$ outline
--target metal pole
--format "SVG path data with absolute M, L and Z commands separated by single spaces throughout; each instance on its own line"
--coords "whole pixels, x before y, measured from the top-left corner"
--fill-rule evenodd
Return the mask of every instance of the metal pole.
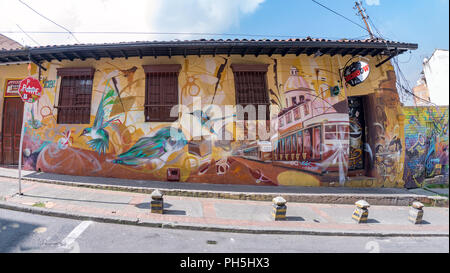
M 22 153 L 23 143 L 25 124 L 25 116 L 26 108 L 27 103 L 24 103 L 23 118 L 22 125 L 20 142 L 19 155 L 18 171 L 19 187 L 19 195 L 23 195 L 22 191 L 21 190 L 21 181 L 22 177 L 21 173 L 22 163 Z

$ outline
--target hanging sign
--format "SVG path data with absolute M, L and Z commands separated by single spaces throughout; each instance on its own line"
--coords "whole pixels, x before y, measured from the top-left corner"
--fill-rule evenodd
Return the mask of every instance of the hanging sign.
M 18 91 L 21 80 L 22 79 L 8 79 L 10 80 L 6 80 L 5 90 L 4 93 L 4 97 L 18 97 L 20 96 Z
M 352 86 L 355 86 L 361 83 L 366 80 L 370 73 L 370 71 L 369 64 L 363 61 L 359 61 L 353 63 L 344 69 L 344 77 L 346 82 Z
M 39 99 L 41 97 L 42 93 L 42 87 L 39 81 L 39 80 L 36 79 L 32 77 L 28 77 L 26 78 L 20 82 L 19 89 L 18 91 L 23 101 L 29 103 L 33 103 Z

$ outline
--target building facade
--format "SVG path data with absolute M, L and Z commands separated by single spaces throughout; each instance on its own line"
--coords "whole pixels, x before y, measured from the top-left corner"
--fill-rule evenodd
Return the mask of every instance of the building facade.
M 433 53 L 431 57 L 424 59 L 423 66 L 423 70 L 430 96 L 430 101 L 434 104 L 438 105 L 443 106 L 449 105 L 449 50 L 437 49 Z
M 14 164 L 17 159 L 17 124 L 21 124 L 21 112 L 12 112 L 22 105 L 17 93 L 17 81 L 30 75 L 41 80 L 44 92 L 38 102 L 23 106 L 26 125 L 23 150 L 25 169 L 74 175 L 185 182 L 260 185 L 380 187 L 405 187 L 411 179 L 405 173 L 405 124 L 407 120 L 396 89 L 396 75 L 388 59 L 407 50 L 416 49 L 417 45 L 374 40 L 354 41 L 297 40 L 280 41 L 252 41 L 242 40 L 192 41 L 40 47 L 31 49 L 0 51 L 0 61 L 4 64 L 30 61 L 32 65 L 24 64 L 0 65 L 0 84 L 2 88 L 2 164 Z

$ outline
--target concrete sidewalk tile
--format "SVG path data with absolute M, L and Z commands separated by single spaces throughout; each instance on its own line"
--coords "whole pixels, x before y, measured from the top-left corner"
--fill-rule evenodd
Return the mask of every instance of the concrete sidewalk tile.
M 255 221 L 272 221 L 271 215 L 272 211 L 272 206 L 245 205 L 247 204 L 235 204 L 215 203 L 214 205 L 217 217 L 219 218 L 232 219 L 244 220 Z
M 53 212 L 60 216 L 65 214 L 71 217 L 81 216 L 85 217 L 92 216 L 104 221 L 152 226 L 212 229 L 220 227 L 224 230 L 233 230 L 246 229 L 256 232 L 297 232 L 318 231 L 328 233 L 342 234 L 348 232 L 375 234 L 382 233 L 406 233 L 422 234 L 437 232 L 443 234 L 448 233 L 449 208 L 424 207 L 424 219 L 426 223 L 422 225 L 411 225 L 407 219 L 409 206 L 370 206 L 369 211 L 369 223 L 364 225 L 357 225 L 351 218 L 355 205 L 316 203 L 303 203 L 287 202 L 287 221 L 273 221 L 271 215 L 273 204 L 269 201 L 255 201 L 258 199 L 265 200 L 268 193 L 207 192 L 200 194 L 205 197 L 209 195 L 225 197 L 231 199 L 219 199 L 194 197 L 198 195 L 195 190 L 191 193 L 192 197 L 168 195 L 164 196 L 164 215 L 158 215 L 150 213 L 150 195 L 137 192 L 117 191 L 109 191 L 104 188 L 98 189 L 34 182 L 24 180 L 22 185 L 25 193 L 23 196 L 14 195 L 18 189 L 17 180 L 4 178 L 0 178 L 0 197 L 10 195 L 7 204 L 25 207 L 37 212 L 42 211 L 46 213 Z M 41 202 L 52 205 L 46 208 L 31 207 L 37 202 Z M 342 189 L 337 189 L 335 195 L 353 196 Z M 252 195 L 253 200 L 242 200 Z M 391 190 L 392 194 L 397 194 L 397 190 Z M 355 193 L 364 192 L 353 189 Z M 76 181 L 77 177 L 71 178 Z
M 216 218 L 217 216 L 214 204 L 214 201 L 208 200 L 202 200 L 201 202 L 203 210 L 203 217 L 210 218 Z

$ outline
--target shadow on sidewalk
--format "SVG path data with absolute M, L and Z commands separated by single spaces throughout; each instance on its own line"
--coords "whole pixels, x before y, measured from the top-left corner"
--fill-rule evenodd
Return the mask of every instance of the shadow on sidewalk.
M 260 193 L 294 193 L 317 194 L 401 194 L 410 195 L 411 193 L 407 189 L 393 188 L 360 188 L 338 187 L 313 187 L 291 186 L 269 186 L 249 185 L 225 184 L 196 183 L 182 182 L 171 182 L 144 180 L 137 180 L 88 176 L 75 176 L 59 174 L 38 172 L 33 172 L 22 176 L 25 178 L 49 180 L 54 180 L 64 182 L 70 182 L 84 184 L 107 185 L 111 186 L 134 187 L 155 189 L 153 188 L 172 190 L 170 189 L 183 190 L 199 190 L 206 191 L 227 192 Z
M 173 207 L 172 206 L 170 203 L 164 202 L 163 206 L 164 212 L 164 214 L 175 215 L 186 215 L 186 211 L 184 210 L 168 210 L 167 208 Z M 150 210 L 150 202 L 145 202 L 143 203 L 137 204 L 134 206 L 140 209 L 145 209 Z

